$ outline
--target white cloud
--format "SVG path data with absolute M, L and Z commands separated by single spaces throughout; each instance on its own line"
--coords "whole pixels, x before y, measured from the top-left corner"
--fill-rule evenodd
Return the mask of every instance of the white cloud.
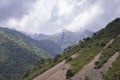
M 101 1 L 95 0 L 36 0 L 36 2 L 32 3 L 30 3 L 31 7 L 29 5 L 28 8 L 27 14 L 25 14 L 19 19 L 15 17 L 9 17 L 8 21 L 5 21 L 2 23 L 0 25 L 8 26 L 9 28 L 13 28 L 19 30 L 19 31 L 23 31 L 27 33 L 40 33 L 51 34 L 59 32 L 65 29 L 72 31 L 76 31 L 81 30 L 93 28 L 99 29 L 99 27 L 103 26 L 109 22 L 107 21 L 109 21 L 117 16 L 120 16 L 119 14 L 120 10 L 120 4 L 119 0 L 111 0 L 108 2 L 109 1 L 99 0 Z M 112 10 L 115 12 L 113 16 L 113 13 L 111 11 Z M 27 4 L 25 4 L 26 6 L 27 8 Z M 3 3 L 2 5 L 4 5 Z M 99 25 L 100 24 L 102 25 Z
M 49 19 L 51 15 L 50 16 L 51 12 L 51 11 L 53 7 L 55 4 L 56 3 L 50 0 L 49 1 L 47 0 L 37 0 L 35 4 L 34 3 L 33 7 L 30 8 L 32 8 L 30 12 L 29 10 L 29 14 L 24 16 L 21 20 L 18 21 L 17 19 L 13 19 L 13 18 L 8 20 L 7 25 L 9 26 L 13 26 L 14 28 L 18 27 L 20 27 L 16 29 L 20 30 L 19 29 L 25 32 L 34 33 L 39 33 L 40 30 L 39 29 L 44 26 L 41 25 L 47 24 L 46 23 Z
M 59 14 L 60 16 L 71 13 L 74 6 L 74 2 L 75 4 L 74 0 L 73 2 L 70 6 L 69 2 L 70 4 L 70 0 L 59 0 L 58 4 L 59 10 Z
M 73 19 L 72 23 L 69 24 L 65 26 L 67 30 L 74 31 L 78 31 L 85 28 L 87 26 L 88 26 L 91 21 L 93 21 L 93 19 L 94 19 L 100 15 L 101 13 L 102 15 L 102 10 L 99 4 L 100 3 L 95 3 L 95 4 L 91 6 L 90 4 L 89 8 L 84 9 L 84 11 L 80 13 L 77 17 Z

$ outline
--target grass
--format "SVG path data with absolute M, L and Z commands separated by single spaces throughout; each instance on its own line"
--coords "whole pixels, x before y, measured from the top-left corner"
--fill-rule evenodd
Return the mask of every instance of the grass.
M 8 57 L 6 55 L 2 54 L 0 54 L 0 62 L 5 62 L 6 61 Z
M 80 46 L 84 44 L 85 46 L 78 51 L 79 56 L 76 58 L 70 61 L 71 66 L 70 69 L 72 70 L 73 74 L 75 74 L 79 72 L 84 66 L 94 59 L 96 55 L 102 51 L 106 44 L 108 42 L 112 39 L 110 38 L 108 38 L 104 37 L 100 39 L 99 40 L 98 36 L 95 36 L 93 37 L 89 40 L 83 43 L 80 43 L 79 45 L 80 47 L 78 48 L 82 47 Z
M 108 70 L 106 74 L 103 75 L 103 79 L 101 80 L 120 80 L 120 55 L 114 63 L 113 63 L 112 67 Z
M 103 64 L 107 62 L 111 56 L 115 54 L 115 52 L 117 52 L 119 48 L 120 44 L 120 38 L 115 38 L 115 40 L 112 44 L 108 46 L 108 48 L 104 50 L 100 57 L 98 61 L 96 61 L 95 65 L 96 63 L 96 67 L 94 68 L 98 69 L 103 66 Z
M 70 68 L 74 74 L 75 74 L 81 70 L 84 66 L 85 65 L 91 61 L 92 59 L 93 61 L 93 58 L 103 49 L 99 47 L 100 48 L 94 49 L 94 47 L 91 48 L 84 48 L 82 49 L 78 52 L 79 56 L 71 61 L 70 64 L 71 64 L 71 68 Z
M 112 65 L 112 67 L 108 70 L 106 74 L 103 75 L 103 80 L 120 80 L 120 55 L 119 56 L 116 60 Z M 113 45 L 112 45 L 115 50 L 118 51 L 119 51 L 120 54 L 120 42 L 120 38 L 117 38 Z

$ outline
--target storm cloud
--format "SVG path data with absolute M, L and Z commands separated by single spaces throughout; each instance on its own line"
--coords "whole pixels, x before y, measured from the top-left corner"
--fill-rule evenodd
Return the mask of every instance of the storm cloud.
M 1 0 L 0 3 L 0 26 L 6 26 L 10 28 L 16 29 L 30 34 L 38 33 L 51 34 L 57 33 L 63 31 L 61 30 L 77 31 L 81 30 L 82 31 L 86 29 L 89 30 L 96 31 L 106 26 L 108 22 L 109 22 L 120 16 L 120 1 L 118 0 L 111 0 L 107 1 L 103 0 L 11 0 L 13 1 L 7 0 Z

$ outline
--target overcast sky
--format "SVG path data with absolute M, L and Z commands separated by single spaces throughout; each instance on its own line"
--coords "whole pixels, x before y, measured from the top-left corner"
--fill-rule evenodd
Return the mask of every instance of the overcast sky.
M 32 34 L 36 33 L 53 34 L 59 32 L 63 31 L 61 30 L 77 31 L 81 30 L 82 31 L 86 29 L 95 31 L 100 29 L 106 26 L 108 22 L 109 22 L 120 16 L 120 0 L 0 0 L 0 26 L 2 27 L 6 27 L 19 30 L 30 34 L 32 33 Z

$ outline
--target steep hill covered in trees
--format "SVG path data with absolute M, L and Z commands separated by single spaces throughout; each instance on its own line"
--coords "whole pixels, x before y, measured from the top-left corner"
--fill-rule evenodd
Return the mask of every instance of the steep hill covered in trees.
M 39 59 L 39 60 L 51 58 L 51 55 L 47 53 L 41 49 L 31 43 L 25 39 L 25 35 L 19 32 L 5 28 L 0 28 L 0 80 L 14 80 L 18 78 L 18 77 L 22 75 L 31 68 L 34 63 Z

